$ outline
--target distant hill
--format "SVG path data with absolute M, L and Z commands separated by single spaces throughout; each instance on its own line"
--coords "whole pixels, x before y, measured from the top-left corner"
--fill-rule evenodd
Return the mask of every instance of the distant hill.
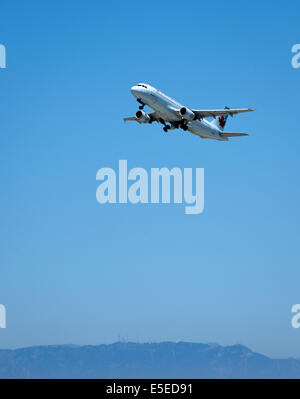
M 42 346 L 11 350 L 0 350 L 0 378 L 300 378 L 300 360 L 294 359 L 272 359 L 252 351 L 241 345 L 236 345 L 223 347 L 215 344 L 207 344 L 180 342 L 176 343 L 171 342 L 153 343 L 125 343 L 119 342 L 110 345 L 88 346 L 65 345 L 59 346 Z

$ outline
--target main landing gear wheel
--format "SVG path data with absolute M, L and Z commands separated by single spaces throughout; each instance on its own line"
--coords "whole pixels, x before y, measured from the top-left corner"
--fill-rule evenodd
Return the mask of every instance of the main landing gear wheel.
M 167 125 L 165 125 L 163 129 L 165 132 L 168 132 L 169 129 L 171 129 L 171 126 Z

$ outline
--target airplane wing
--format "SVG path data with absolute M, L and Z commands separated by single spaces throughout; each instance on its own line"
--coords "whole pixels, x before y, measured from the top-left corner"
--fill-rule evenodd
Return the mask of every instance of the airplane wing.
M 129 117 L 123 118 L 124 122 L 129 121 L 138 121 L 138 120 L 134 115 L 133 117 Z
M 148 113 L 149 117 L 150 115 L 151 121 L 159 121 L 159 119 L 156 115 L 156 112 L 151 112 L 153 113 Z M 124 122 L 129 121 L 137 121 L 137 122 L 139 121 L 137 117 L 135 116 L 131 117 L 129 117 L 123 118 Z
M 252 109 L 246 108 L 248 109 L 242 108 L 244 109 L 229 109 L 209 110 L 193 110 L 192 108 L 192 112 L 196 115 L 197 119 L 201 119 L 207 117 L 214 117 L 214 118 L 218 116 L 227 115 L 233 116 L 233 115 L 241 113 L 250 112 L 254 111 L 254 109 Z

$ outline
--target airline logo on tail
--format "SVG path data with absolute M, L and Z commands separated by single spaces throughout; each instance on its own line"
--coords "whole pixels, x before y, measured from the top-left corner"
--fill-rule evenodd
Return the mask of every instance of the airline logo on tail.
M 224 129 L 224 127 L 225 127 L 228 116 L 229 115 L 223 115 L 219 117 L 218 118 L 218 124 L 220 129 Z M 224 109 L 229 110 L 230 108 L 226 106 L 225 105 Z
M 226 123 L 227 117 L 222 116 L 218 118 L 220 127 L 223 128 L 224 128 Z
M 226 124 L 226 123 L 228 116 L 229 115 L 223 115 L 216 117 L 211 123 L 215 126 L 221 130 L 223 130 Z M 223 108 L 227 110 L 231 109 L 228 107 Z

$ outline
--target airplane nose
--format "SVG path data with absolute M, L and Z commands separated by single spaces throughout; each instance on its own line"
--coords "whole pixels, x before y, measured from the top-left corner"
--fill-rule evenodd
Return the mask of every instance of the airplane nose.
M 132 96 L 137 96 L 138 92 L 138 90 L 137 86 L 132 86 L 131 89 L 131 93 L 134 95 Z

